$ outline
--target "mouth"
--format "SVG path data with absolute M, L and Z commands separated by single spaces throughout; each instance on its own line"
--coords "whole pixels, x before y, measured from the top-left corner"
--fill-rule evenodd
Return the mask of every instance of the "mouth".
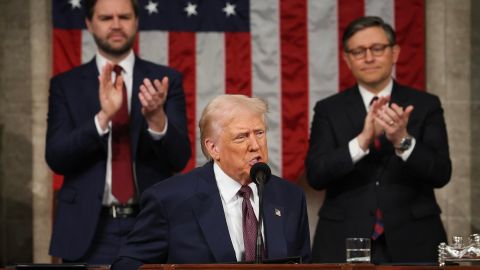
M 249 161 L 249 165 L 252 166 L 257 163 L 261 161 L 263 159 L 259 156 L 258 156 L 256 157 L 255 157 Z
M 126 39 L 126 35 L 122 34 L 124 33 L 117 32 L 115 33 L 111 33 L 108 37 L 110 40 L 115 41 L 119 41 L 124 40 Z
M 380 69 L 379 67 L 367 67 L 360 69 L 364 72 L 374 72 Z

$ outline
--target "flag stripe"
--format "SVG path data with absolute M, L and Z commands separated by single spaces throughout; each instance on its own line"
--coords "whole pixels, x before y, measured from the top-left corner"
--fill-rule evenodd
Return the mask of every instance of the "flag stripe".
M 189 138 L 193 146 L 195 143 L 200 141 L 196 139 L 196 116 L 197 114 L 196 109 L 197 105 L 196 88 L 196 37 L 194 33 L 190 32 L 170 32 L 167 43 L 169 48 L 168 53 L 170 61 L 168 63 L 171 67 L 182 71 L 183 79 L 183 86 L 185 95 L 188 124 Z M 198 150 L 194 147 L 192 147 L 192 155 L 184 171 L 190 170 L 196 167 L 195 158 Z
M 309 58 L 309 124 L 313 119 L 313 109 L 316 102 L 338 92 L 338 72 L 339 68 L 338 42 L 338 29 L 337 14 L 338 14 L 336 2 L 332 1 L 309 1 L 308 14 L 308 21 L 309 44 L 308 44 Z
M 197 102 L 196 113 L 197 118 L 195 123 L 198 123 L 199 117 L 209 101 L 220 94 L 225 94 L 225 58 L 224 37 L 224 33 L 208 32 L 203 32 L 196 35 L 196 75 L 196 98 Z M 199 143 L 196 143 L 196 165 L 199 166 L 205 163 L 205 158 L 202 154 Z M 196 138 L 195 142 L 200 142 L 199 134 L 196 134 Z
M 269 149 L 269 162 L 272 172 L 277 175 L 281 175 L 282 171 L 282 135 L 281 122 L 279 116 L 282 110 L 281 105 L 281 86 L 280 73 L 279 12 L 279 5 L 278 0 L 263 0 L 250 2 L 252 50 L 252 87 L 253 95 L 264 99 L 268 103 L 269 111 L 267 114 L 267 121 L 268 127 L 267 138 Z
M 363 1 L 353 0 L 338 0 L 338 17 L 339 23 L 338 36 L 339 66 L 339 76 L 340 74 L 339 83 L 339 87 L 340 91 L 341 91 L 355 84 L 355 80 L 343 58 L 343 53 L 342 36 L 348 24 L 353 20 L 359 17 L 364 16 L 365 6 Z
M 82 39 L 81 30 L 74 30 L 54 29 L 53 32 L 53 74 L 56 75 L 62 72 L 64 72 L 80 64 L 81 63 L 82 43 Z
M 92 36 L 87 30 L 83 30 L 81 34 L 82 34 L 82 55 L 81 59 L 82 63 L 85 63 L 91 60 L 94 56 L 96 52 L 97 48 L 94 40 Z
M 165 65 L 169 65 L 169 59 L 168 55 L 169 51 L 169 45 L 168 32 L 164 31 L 143 31 L 139 33 L 139 55 L 143 58 L 158 64 Z
M 308 91 L 308 55 L 307 32 L 307 5 L 306 0 L 301 1 L 281 1 L 280 5 L 281 51 L 282 100 L 282 141 L 283 157 L 282 164 L 283 170 L 282 175 L 288 179 L 295 179 L 302 171 L 304 166 L 298 166 L 300 159 L 302 165 L 306 153 L 308 133 Z
M 419 89 L 425 89 L 425 4 L 424 0 L 397 1 L 395 3 L 395 19 L 396 25 L 397 41 L 401 46 L 401 52 L 396 69 L 397 79 L 401 82 L 410 85 Z
M 393 26 L 395 25 L 394 10 L 394 0 L 365 0 L 365 15 L 370 16 L 377 16 L 382 17 L 383 20 L 387 23 Z
M 225 83 L 226 87 L 225 92 L 229 94 L 241 94 L 251 96 L 252 92 L 251 85 L 251 40 L 249 32 L 236 32 L 232 33 L 225 33 L 225 55 L 226 81 Z

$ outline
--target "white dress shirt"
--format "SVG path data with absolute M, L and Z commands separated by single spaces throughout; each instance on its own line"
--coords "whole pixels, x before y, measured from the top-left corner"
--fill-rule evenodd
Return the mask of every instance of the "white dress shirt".
M 242 213 L 242 205 L 243 197 L 239 196 L 237 192 L 241 189 L 241 184 L 230 177 L 214 162 L 214 172 L 217 185 L 219 190 L 230 238 L 236 254 L 237 261 L 241 261 L 245 250 L 243 236 Z M 259 205 L 259 198 L 256 184 L 252 182 L 248 185 L 252 190 L 253 196 L 249 198 L 258 221 Z M 264 231 L 262 225 L 262 237 Z
M 391 96 L 393 85 L 393 79 L 391 79 L 388 85 L 382 90 L 378 94 L 374 94 L 366 89 L 360 85 L 359 86 L 360 93 L 367 113 L 370 109 L 370 103 L 373 97 L 377 96 L 380 97 Z M 356 163 L 364 157 L 370 153 L 369 148 L 365 151 L 360 147 L 357 136 L 349 142 L 349 149 L 350 155 L 354 164 Z M 395 151 L 396 155 L 403 159 L 402 160 L 406 161 L 412 152 L 414 148 L 416 142 L 414 137 L 412 140 L 412 145 L 409 149 L 405 151 L 400 154 Z
M 104 131 L 100 126 L 96 115 L 94 119 L 97 131 L 101 137 L 109 132 L 108 145 L 108 150 L 106 174 L 106 178 L 102 204 L 105 206 L 115 205 L 119 203 L 112 193 L 111 187 L 112 183 L 112 160 L 111 137 L 111 120 L 108 124 L 108 128 Z M 133 79 L 133 73 L 135 58 L 133 51 L 130 51 L 126 58 L 117 64 L 122 67 L 122 74 L 127 92 L 128 110 L 130 114 L 132 97 Z M 95 56 L 97 68 L 100 74 L 103 68 L 109 61 L 97 51 L 96 56 Z M 167 124 L 162 132 L 156 132 L 150 129 L 148 131 L 154 140 L 160 140 L 166 134 L 167 128 Z M 115 72 L 112 72 L 112 81 L 115 81 L 116 77 Z M 133 197 L 128 203 L 129 204 L 137 203 Z

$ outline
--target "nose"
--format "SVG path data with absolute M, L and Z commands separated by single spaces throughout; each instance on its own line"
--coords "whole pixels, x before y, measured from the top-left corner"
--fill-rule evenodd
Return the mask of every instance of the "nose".
M 253 134 L 251 134 L 250 137 L 250 150 L 253 151 L 257 151 L 260 147 L 260 143 L 259 145 L 258 138 Z
M 120 28 L 120 19 L 118 17 L 114 16 L 112 22 L 112 28 L 116 29 L 119 28 Z
M 370 62 L 373 61 L 374 57 L 372 53 L 371 49 L 366 49 L 365 54 L 365 60 L 366 62 Z

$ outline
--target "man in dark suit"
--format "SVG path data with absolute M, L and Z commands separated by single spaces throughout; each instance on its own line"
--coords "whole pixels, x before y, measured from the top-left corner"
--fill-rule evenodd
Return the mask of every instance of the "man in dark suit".
M 377 263 L 435 262 L 437 258 L 437 245 L 447 239 L 440 217 L 441 211 L 436 201 L 434 190 L 447 184 L 451 176 L 451 166 L 446 129 L 441 104 L 436 96 L 401 85 L 392 79 L 391 74 L 400 52 L 392 27 L 377 17 L 363 17 L 354 21 L 347 27 L 343 36 L 344 58 L 357 81 L 357 85 L 317 103 L 311 129 L 310 143 L 306 161 L 308 181 L 313 188 L 326 191 L 325 200 L 319 212 L 319 220 L 315 234 L 312 252 L 314 262 L 345 262 L 345 239 L 349 237 L 372 238 L 372 262 Z
M 265 115 L 267 108 L 265 103 L 259 99 L 238 95 L 220 95 L 210 102 L 205 109 L 199 122 L 203 154 L 210 160 L 207 164 L 184 175 L 175 176 L 152 187 L 143 194 L 141 202 L 142 210 L 137 218 L 137 222 L 125 245 L 121 249 L 119 260 L 112 265 L 112 269 L 135 269 L 145 263 L 228 263 L 240 261 L 250 261 L 254 259 L 255 231 L 252 238 L 243 224 L 248 223 L 245 203 L 253 206 L 253 218 L 256 226 L 259 208 L 259 199 L 256 185 L 252 181 L 249 175 L 251 167 L 258 162 L 268 162 Z M 260 227 L 263 232 L 265 259 L 275 259 L 299 256 L 306 262 L 310 257 L 310 246 L 308 220 L 304 193 L 300 188 L 283 179 L 272 176 L 265 186 L 263 196 L 264 225 Z M 251 190 L 251 197 L 241 197 L 243 189 Z
M 86 23 L 97 44 L 97 53 L 92 61 L 55 77 L 51 81 L 46 148 L 46 161 L 54 172 L 64 175 L 64 184 L 59 192 L 50 249 L 50 254 L 62 258 L 64 262 L 86 262 L 94 264 L 110 264 L 117 256 L 120 245 L 133 226 L 135 218 L 139 211 L 138 206 L 139 195 L 147 188 L 183 169 L 190 156 L 190 146 L 186 124 L 185 101 L 180 74 L 172 69 L 145 61 L 135 56 L 132 49 L 138 25 L 138 6 L 135 0 L 96 0 L 84 2 L 87 13 Z

